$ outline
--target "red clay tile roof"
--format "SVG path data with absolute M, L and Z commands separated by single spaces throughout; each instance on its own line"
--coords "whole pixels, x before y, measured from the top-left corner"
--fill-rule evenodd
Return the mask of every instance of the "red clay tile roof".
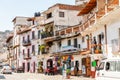
M 62 4 L 57 3 L 57 4 L 54 5 L 48 8 L 48 9 L 58 6 L 60 8 L 58 9 L 70 10 L 81 10 L 82 9 L 84 5 L 78 6 L 74 5 Z

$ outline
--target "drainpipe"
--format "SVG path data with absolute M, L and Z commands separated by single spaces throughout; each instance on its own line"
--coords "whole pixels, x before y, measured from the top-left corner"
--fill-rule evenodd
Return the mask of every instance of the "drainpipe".
M 107 42 L 107 25 L 106 24 L 104 25 L 105 31 L 105 46 L 106 52 L 108 55 L 108 51 Z
M 118 34 L 119 37 L 119 53 L 120 51 L 120 27 L 119 29 L 119 33 L 118 31 L 119 35 Z

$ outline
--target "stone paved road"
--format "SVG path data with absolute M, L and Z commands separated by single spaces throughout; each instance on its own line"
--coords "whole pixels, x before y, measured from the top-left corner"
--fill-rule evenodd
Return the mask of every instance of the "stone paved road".
M 77 77 L 71 76 L 71 78 L 70 79 L 66 79 L 62 76 L 60 75 L 50 76 L 42 74 L 32 73 L 15 73 L 11 74 L 4 74 L 6 75 L 0 74 L 0 80 L 95 80 L 91 78 Z

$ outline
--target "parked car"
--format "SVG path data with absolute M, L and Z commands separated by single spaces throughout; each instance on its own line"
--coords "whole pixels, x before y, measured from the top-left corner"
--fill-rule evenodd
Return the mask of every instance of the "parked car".
M 1 68 L 1 73 L 4 74 L 12 74 L 12 71 L 10 66 L 8 65 L 3 65 L 2 70 Z
M 102 61 L 101 62 L 96 72 L 96 80 L 120 80 L 120 58 L 115 58 L 111 59 L 106 59 Z
M 23 73 L 24 71 L 25 70 L 21 67 L 20 67 L 16 69 L 16 72 L 19 73 Z

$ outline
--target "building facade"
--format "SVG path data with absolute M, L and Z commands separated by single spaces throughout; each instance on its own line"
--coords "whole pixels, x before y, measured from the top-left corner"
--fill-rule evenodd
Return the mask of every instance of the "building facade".
M 71 71 L 71 75 L 75 75 L 74 69 L 78 67 L 79 74 L 81 75 L 90 77 L 95 71 L 98 62 L 102 60 L 103 58 L 112 57 L 119 55 L 120 47 L 120 30 L 119 23 L 120 19 L 117 17 L 119 17 L 120 7 L 120 0 L 90 0 L 85 3 L 85 5 L 80 5 L 84 3 L 84 2 L 80 0 L 76 0 L 76 5 L 56 4 L 52 6 L 45 11 L 40 14 L 42 15 L 31 17 L 32 18 L 24 17 L 17 17 L 13 20 L 14 24 L 13 47 L 16 67 L 23 67 L 25 72 L 38 72 L 41 68 L 45 71 L 47 67 L 47 66 L 51 64 L 46 62 L 50 59 L 53 61 L 51 65 L 52 66 L 56 66 L 59 68 L 62 66 L 68 66 L 64 69 L 70 69 Z

